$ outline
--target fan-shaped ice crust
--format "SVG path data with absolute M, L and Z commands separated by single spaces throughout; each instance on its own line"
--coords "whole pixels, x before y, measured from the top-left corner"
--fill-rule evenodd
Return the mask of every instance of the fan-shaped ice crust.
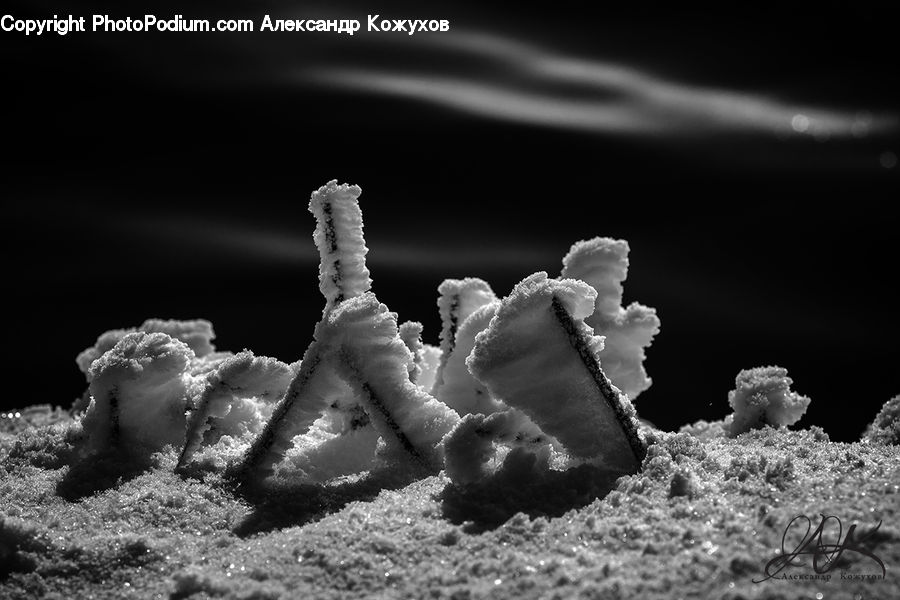
M 215 347 L 211 342 L 215 337 L 212 325 L 209 321 L 201 319 L 191 320 L 175 320 L 147 319 L 143 324 L 136 328 L 116 329 L 105 332 L 98 337 L 94 345 L 81 352 L 76 359 L 79 368 L 90 381 L 90 368 L 92 363 L 106 352 L 111 349 L 127 334 L 137 332 L 153 333 L 157 332 L 164 333 L 187 344 L 198 358 L 205 357 L 215 351 Z
M 216 337 L 211 322 L 203 319 L 187 320 L 166 320 L 153 318 L 147 320 L 136 329 L 149 333 L 158 332 L 164 333 L 187 344 L 197 357 L 205 357 L 215 351 L 215 347 L 211 342 Z
M 775 366 L 770 366 L 743 370 L 737 376 L 735 382 L 735 390 L 729 392 L 729 403 L 734 411 L 729 431 L 730 435 L 736 436 L 747 431 L 769 425 L 774 427 L 787 426 L 794 424 L 802 417 L 811 401 L 808 397 L 802 396 L 790 390 L 793 381 L 787 374 L 787 369 Z
M 440 458 L 437 447 L 441 439 L 458 421 L 457 415 L 449 408 L 435 399 L 409 380 L 408 365 L 414 359 L 399 335 L 396 316 L 370 292 L 342 302 L 328 316 L 328 344 L 335 351 L 334 363 L 338 371 L 353 388 L 389 449 L 401 448 L 424 464 L 437 467 Z
M 437 302 L 442 324 L 440 339 L 441 359 L 438 367 L 434 385 L 431 390 L 432 395 L 436 395 L 439 387 L 443 385 L 443 373 L 446 363 L 454 350 L 458 328 L 469 316 L 479 308 L 497 300 L 496 296 L 487 282 L 478 278 L 467 278 L 463 279 L 445 279 L 438 288 L 439 296 Z
M 326 299 L 326 312 L 345 299 L 354 297 L 368 291 L 372 285 L 365 262 L 365 257 L 368 251 L 363 235 L 362 215 L 358 202 L 361 191 L 360 186 L 344 184 L 338 185 L 336 180 L 332 180 L 312 194 L 309 207 L 317 222 L 313 238 L 320 254 L 320 291 Z
M 659 331 L 660 325 L 655 309 L 634 302 L 626 308 L 622 309 L 623 283 L 627 276 L 629 247 L 627 241 L 598 237 L 590 240 L 575 242 L 563 260 L 562 277 L 582 280 L 592 286 L 597 292 L 594 314 L 584 320 L 594 329 L 595 333 L 606 337 L 605 348 L 599 355 L 605 373 L 613 383 L 633 400 L 653 383 L 644 369 L 645 350 Z
M 87 449 L 100 450 L 113 447 L 129 450 L 156 451 L 168 444 L 180 444 L 184 436 L 187 401 L 188 367 L 194 354 L 186 344 L 163 333 L 134 332 L 127 334 L 92 364 L 90 390 L 93 399 L 83 420 Z
M 246 350 L 219 363 L 217 367 L 206 376 L 206 380 L 188 420 L 185 444 L 178 462 L 179 466 L 187 462 L 202 443 L 205 435 L 214 427 L 222 434 L 240 431 L 242 423 L 229 423 L 237 417 L 247 417 L 248 410 L 233 410 L 235 403 L 254 399 L 263 403 L 272 403 L 281 398 L 293 377 L 290 366 L 274 358 L 254 356 L 252 352 Z
M 76 362 L 79 368 L 85 375 L 89 383 L 91 376 L 90 371 L 92 364 L 106 352 L 110 350 L 126 335 L 137 330 L 133 328 L 126 329 L 118 329 L 106 331 L 98 337 L 93 346 L 87 348 L 77 355 Z
M 509 409 L 486 416 L 482 414 L 467 414 L 443 440 L 446 473 L 456 485 L 465 485 L 477 481 L 489 475 L 487 464 L 495 455 L 494 443 L 501 443 L 514 446 L 522 446 L 539 451 L 543 444 L 549 452 L 549 440 L 542 430 L 538 427 L 521 412 L 515 409 Z
M 633 472 L 637 470 L 645 453 L 644 445 L 639 436 L 634 410 L 628 399 L 612 386 L 600 368 L 596 354 L 604 347 L 601 339 L 583 320 L 593 312 L 596 292 L 584 282 L 568 279 L 555 281 L 542 272 L 532 275 L 520 282 L 503 302 L 487 329 L 476 336 L 475 346 L 467 361 L 471 373 L 488 388 L 493 397 L 525 413 L 546 433 L 555 437 L 574 457 L 597 459 L 610 468 Z
M 399 336 L 413 356 L 413 361 L 408 368 L 410 380 L 416 383 L 421 372 L 421 364 L 423 356 L 424 346 L 422 338 L 423 325 L 419 322 L 407 321 L 399 326 Z
M 490 414 L 501 409 L 503 405 L 493 399 L 485 386 L 471 375 L 465 362 L 474 347 L 476 335 L 486 328 L 501 305 L 499 301 L 494 301 L 475 310 L 460 325 L 455 336 L 455 345 L 444 366 L 443 374 L 443 384 L 437 388 L 436 398 L 454 410 L 461 416 L 477 413 Z

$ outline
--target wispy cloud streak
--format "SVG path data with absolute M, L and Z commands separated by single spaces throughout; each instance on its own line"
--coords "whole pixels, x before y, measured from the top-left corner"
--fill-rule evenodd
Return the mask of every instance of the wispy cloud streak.
M 377 69 L 349 66 L 306 69 L 301 74 L 303 80 L 326 86 L 411 99 L 485 117 L 522 123 L 586 131 L 663 136 L 707 135 L 722 133 L 811 135 L 821 139 L 883 133 L 895 130 L 899 121 L 895 114 L 859 115 L 855 112 L 788 102 L 758 94 L 678 83 L 632 67 L 592 59 L 571 57 L 541 47 L 494 34 L 454 32 L 429 38 L 425 43 L 454 57 L 472 56 L 494 67 L 488 74 L 442 75 L 438 67 L 421 74 L 399 69 Z

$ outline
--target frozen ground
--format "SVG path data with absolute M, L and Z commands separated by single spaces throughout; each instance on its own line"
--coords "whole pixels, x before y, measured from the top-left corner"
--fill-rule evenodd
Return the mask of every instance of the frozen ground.
M 641 473 L 611 481 L 585 469 L 535 477 L 526 464 L 492 479 L 491 488 L 458 490 L 442 475 L 382 472 L 321 486 L 284 487 L 264 497 L 237 497 L 216 473 L 198 471 L 185 479 L 174 473 L 175 450 L 156 454 L 147 468 L 125 473 L 116 471 L 114 458 L 100 459 L 82 470 L 69 468 L 71 425 L 64 413 L 40 413 L 4 420 L 0 434 L 0 598 L 397 598 L 755 598 L 900 599 L 900 445 L 832 443 L 822 431 L 756 430 L 737 437 L 702 440 L 688 434 L 655 434 Z M 841 579 L 841 574 L 881 574 L 880 566 L 862 552 L 844 551 L 827 580 L 783 580 L 779 576 L 813 576 L 810 556 L 764 583 L 753 583 L 781 547 L 786 525 L 798 514 L 808 515 L 816 526 L 822 513 L 839 517 L 845 529 L 858 523 L 857 539 L 882 521 L 882 526 L 859 546 L 885 563 L 886 579 Z M 823 543 L 837 543 L 836 528 L 828 526 Z

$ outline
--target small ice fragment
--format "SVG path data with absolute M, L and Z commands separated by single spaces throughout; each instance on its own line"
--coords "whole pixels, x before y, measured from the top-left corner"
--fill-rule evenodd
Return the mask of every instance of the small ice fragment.
M 729 393 L 729 403 L 734 411 L 729 433 L 733 437 L 750 430 L 768 425 L 776 427 L 793 425 L 802 417 L 810 403 L 810 398 L 798 394 L 789 390 L 793 382 L 787 375 L 787 369 L 775 366 L 771 366 L 742 370 L 736 377 L 734 390 Z
M 424 390 L 429 391 L 433 388 L 442 354 L 440 348 L 429 344 L 423 344 L 421 355 L 421 359 L 419 364 L 421 371 L 417 378 L 416 383 Z
M 422 338 L 423 325 L 419 322 L 407 321 L 399 326 L 399 336 L 413 356 L 413 361 L 409 367 L 409 375 L 412 382 L 416 383 L 421 372 L 421 365 L 424 349 Z
M 486 466 L 495 456 L 495 443 L 500 442 L 513 446 L 526 447 L 533 451 L 540 451 L 539 446 L 546 445 L 549 451 L 549 438 L 523 413 L 514 408 L 486 416 L 482 414 L 467 414 L 444 439 L 443 443 L 445 454 L 445 471 L 452 481 L 458 485 L 463 485 L 477 481 L 488 475 Z
M 900 394 L 887 401 L 883 406 L 873 421 L 867 428 L 863 434 L 862 439 L 869 442 L 880 443 L 890 445 L 900 445 Z

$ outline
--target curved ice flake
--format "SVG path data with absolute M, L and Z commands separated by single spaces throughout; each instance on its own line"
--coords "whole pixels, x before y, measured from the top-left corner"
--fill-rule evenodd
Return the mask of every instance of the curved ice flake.
M 477 336 L 475 346 L 467 361 L 471 373 L 485 385 L 495 398 L 524 412 L 547 433 L 557 438 L 570 453 L 579 458 L 598 459 L 611 468 L 632 472 L 637 470 L 645 452 L 638 430 L 633 408 L 627 398 L 612 386 L 600 367 L 596 354 L 603 348 L 602 341 L 583 320 L 592 313 L 596 296 L 595 290 L 582 281 L 549 279 L 542 271 L 524 279 L 503 302 L 487 329 Z

